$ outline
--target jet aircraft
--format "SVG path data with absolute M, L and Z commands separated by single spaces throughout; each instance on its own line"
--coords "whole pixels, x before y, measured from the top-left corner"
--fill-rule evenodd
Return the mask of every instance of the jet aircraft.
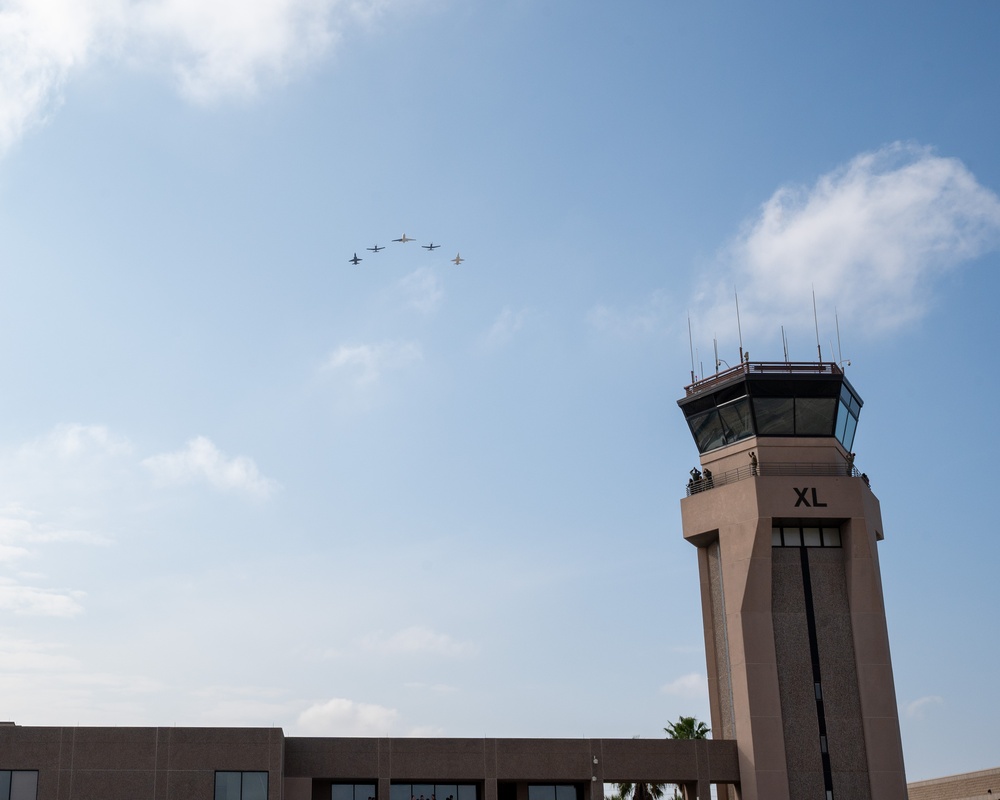
M 404 243 L 415 240 L 409 236 L 408 238 L 404 232 L 401 238 L 391 240 L 394 242 L 400 242 Z
M 440 245 L 434 245 L 433 242 L 428 245 L 423 245 L 422 247 L 431 251 L 440 247 Z
M 376 244 L 374 247 L 370 247 L 366 249 L 368 250 L 376 253 L 378 252 L 385 249 L 385 247 L 381 247 Z
M 455 258 L 450 260 L 456 265 L 456 266 L 461 264 L 465 259 L 461 258 L 460 253 L 458 255 L 457 253 Z
M 355 265 L 358 265 L 363 259 L 359 258 L 355 252 L 353 258 L 348 260 L 350 264 L 351 263 Z

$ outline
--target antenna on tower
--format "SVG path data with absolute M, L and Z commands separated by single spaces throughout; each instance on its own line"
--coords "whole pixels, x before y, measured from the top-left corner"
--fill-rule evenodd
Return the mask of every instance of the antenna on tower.
M 850 360 L 844 361 L 842 353 L 839 326 L 839 319 L 836 307 L 835 308 L 835 318 L 837 337 L 838 361 L 839 367 L 840 365 L 842 369 L 845 362 L 849 367 L 851 364 Z
M 781 326 L 781 336 L 783 344 L 784 360 L 787 364 L 789 362 L 788 351 L 788 347 L 787 340 L 784 329 L 784 326 Z
M 815 289 L 813 285 L 812 294 L 814 317 L 814 322 L 815 326 L 818 357 L 819 363 L 822 363 L 822 357 L 818 327 L 818 317 L 816 307 Z
M 736 309 L 738 329 L 739 339 L 739 346 L 740 362 L 742 363 L 744 359 L 743 352 L 743 345 L 741 327 L 738 297 L 738 292 L 734 285 L 734 292 L 736 303 Z
M 714 351 L 715 357 L 715 370 L 716 376 L 718 373 L 720 362 L 718 355 L 718 351 L 717 334 L 713 338 Z
M 690 314 L 688 314 L 689 343 L 689 345 L 691 356 L 691 381 L 693 385 L 695 381 L 695 372 L 694 367 L 695 363 L 694 359 L 693 340 L 691 330 L 691 325 Z

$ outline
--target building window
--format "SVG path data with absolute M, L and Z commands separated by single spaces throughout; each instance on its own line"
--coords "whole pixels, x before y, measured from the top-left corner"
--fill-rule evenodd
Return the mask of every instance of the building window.
M 36 800 L 37 794 L 38 772 L 34 770 L 0 770 L 0 800 Z
M 359 784 L 332 784 L 331 800 L 376 800 L 376 785 L 373 783 L 363 783 Z
M 390 789 L 390 800 L 478 800 L 478 789 L 476 784 L 416 784 L 392 783 Z M 356 796 L 354 800 L 367 800 Z
M 772 530 L 772 547 L 841 547 L 842 543 L 840 529 L 835 527 L 774 526 Z
M 268 773 L 263 771 L 217 771 L 215 775 L 215 800 L 267 800 L 268 792 Z
M 560 784 L 556 785 L 528 785 L 528 800 L 579 800 L 579 793 L 576 785 L 569 784 Z

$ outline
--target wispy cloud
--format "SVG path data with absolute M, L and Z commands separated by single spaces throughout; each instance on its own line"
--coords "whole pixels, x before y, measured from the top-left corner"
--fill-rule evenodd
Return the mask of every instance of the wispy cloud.
M 505 305 L 491 326 L 481 338 L 481 347 L 485 350 L 495 350 L 506 346 L 522 328 L 528 316 L 528 309 L 524 308 L 516 311 Z
M 344 698 L 335 698 L 313 705 L 302 712 L 297 719 L 299 735 L 330 736 L 366 736 L 385 735 L 391 732 L 398 720 L 399 714 L 397 710 L 374 704 L 361 703 Z
M 58 459 L 64 461 L 89 457 L 128 455 L 132 449 L 127 439 L 112 434 L 105 425 L 71 423 L 58 425 L 46 435 L 22 444 L 18 449 L 17 454 L 20 459 Z
M 218 449 L 211 440 L 202 435 L 190 440 L 182 450 L 152 456 L 143 460 L 142 464 L 152 473 L 156 482 L 163 485 L 206 482 L 215 489 L 239 492 L 259 498 L 267 498 L 279 487 L 276 482 L 263 476 L 252 459 L 245 456 L 228 457 Z
M 39 616 L 74 617 L 84 610 L 77 600 L 82 596 L 82 592 L 52 590 L 20 584 L 6 579 L 0 579 L 0 610 L 19 615 Z
M 945 702 L 942 697 L 934 695 L 919 698 L 911 702 L 906 705 L 906 715 L 911 718 L 922 719 L 929 708 L 937 705 L 941 705 Z
M 385 370 L 398 369 L 422 360 L 423 354 L 420 345 L 414 342 L 390 342 L 377 344 L 341 345 L 331 354 L 323 366 L 324 370 L 346 374 L 359 386 L 376 382 Z
M 329 56 L 352 23 L 370 19 L 405 0 L 6 0 L 0 8 L 0 155 L 59 104 L 62 88 L 73 74 L 98 61 L 112 61 L 171 74 L 182 94 L 195 102 L 206 103 L 228 96 L 253 97 L 263 86 L 285 82 L 304 69 Z
M 708 692 L 708 688 L 707 677 L 699 673 L 688 673 L 677 678 L 661 687 L 660 691 L 663 693 L 688 698 L 707 696 Z
M 697 307 L 702 328 L 721 332 L 735 329 L 733 289 L 738 286 L 744 332 L 776 327 L 780 323 L 803 330 L 812 326 L 811 292 L 814 286 L 818 301 L 864 332 L 876 333 L 894 330 L 922 316 L 927 310 L 934 285 L 942 275 L 1000 245 L 1000 198 L 979 184 L 971 172 L 957 159 L 939 156 L 927 147 L 896 143 L 874 152 L 862 153 L 843 166 L 819 178 L 813 186 L 783 186 L 763 204 L 757 216 L 748 222 L 724 255 L 723 276 L 704 286 Z
M 475 654 L 478 650 L 473 643 L 459 641 L 446 634 L 437 632 L 422 626 L 412 626 L 388 635 L 378 631 L 361 639 L 363 647 L 383 655 L 410 655 L 417 654 L 453 657 L 462 657 Z
M 408 306 L 424 314 L 432 314 L 440 308 L 444 298 L 444 293 L 439 275 L 430 268 L 424 267 L 412 272 L 395 282 L 396 291 L 400 293 Z

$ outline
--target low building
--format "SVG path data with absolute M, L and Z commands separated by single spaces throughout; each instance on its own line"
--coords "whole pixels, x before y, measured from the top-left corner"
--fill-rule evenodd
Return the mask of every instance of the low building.
M 993 800 L 1000 797 L 1000 767 L 916 782 L 908 784 L 909 800 Z
M 739 762 L 736 742 L 705 740 L 362 738 L 286 737 L 280 728 L 102 728 L 24 727 L 9 724 L 0 726 L 0 800 L 375 800 L 603 800 L 604 782 L 674 783 L 690 798 L 710 798 L 711 786 L 739 783 Z

